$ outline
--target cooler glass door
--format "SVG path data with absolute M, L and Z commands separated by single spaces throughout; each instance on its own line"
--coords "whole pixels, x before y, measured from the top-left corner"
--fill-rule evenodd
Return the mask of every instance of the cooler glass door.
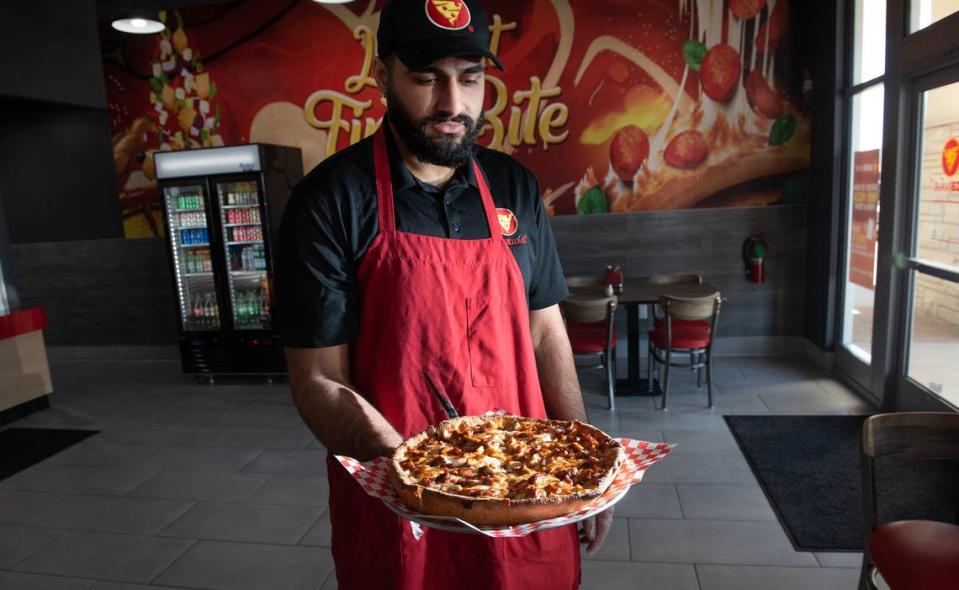
M 256 180 L 216 181 L 216 187 L 221 228 L 223 232 L 224 256 L 228 280 L 228 297 L 231 305 L 233 325 L 236 330 L 271 330 L 273 326 L 271 304 L 268 259 L 264 239 L 263 195 Z
M 167 233 L 172 253 L 181 324 L 183 332 L 201 332 L 220 330 L 220 314 L 215 285 L 210 242 L 208 202 L 206 198 L 204 183 L 192 183 L 175 186 L 168 186 L 163 189 L 168 227 Z

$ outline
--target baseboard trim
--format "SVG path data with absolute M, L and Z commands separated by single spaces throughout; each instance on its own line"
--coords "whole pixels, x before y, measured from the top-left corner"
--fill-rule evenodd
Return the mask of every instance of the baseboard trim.
M 50 407 L 49 395 L 44 395 L 0 411 L 0 427 L 1 427 L 26 417 L 36 412 L 46 409 Z
M 800 356 L 804 354 L 803 338 L 798 336 L 748 336 L 744 337 L 718 337 L 714 345 L 713 355 L 723 357 L 750 356 Z M 628 344 L 622 341 L 617 348 L 617 358 L 619 362 L 626 362 Z M 647 353 L 645 338 L 640 347 L 640 357 L 646 359 Z
M 835 356 L 834 352 L 824 350 L 820 348 L 815 344 L 806 338 L 800 338 L 802 349 L 802 354 L 816 367 L 825 374 L 832 374 L 835 361 Z
M 176 345 L 104 345 L 100 346 L 47 346 L 48 358 L 52 361 L 93 360 L 179 360 L 179 351 Z

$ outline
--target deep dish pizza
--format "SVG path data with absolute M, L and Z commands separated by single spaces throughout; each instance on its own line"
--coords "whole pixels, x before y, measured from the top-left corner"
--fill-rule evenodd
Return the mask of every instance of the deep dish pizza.
M 409 439 L 394 452 L 390 467 L 391 478 L 400 497 L 409 505 L 422 514 L 453 516 L 478 525 L 509 525 L 526 523 L 568 514 L 581 508 L 604 492 L 614 478 L 625 456 L 621 444 L 593 426 L 576 421 L 541 420 L 511 416 L 473 416 L 446 420 Z

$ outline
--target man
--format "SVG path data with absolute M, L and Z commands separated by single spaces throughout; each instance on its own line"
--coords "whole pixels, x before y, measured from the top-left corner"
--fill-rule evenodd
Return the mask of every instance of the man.
M 507 155 L 474 146 L 482 124 L 485 58 L 502 67 L 490 51 L 486 14 L 478 1 L 398 0 L 386 3 L 380 17 L 375 78 L 389 105 L 382 128 L 373 136 L 326 159 L 297 186 L 284 219 L 278 265 L 279 310 L 293 396 L 306 423 L 330 452 L 364 460 L 390 454 L 404 439 L 448 417 L 427 388 L 429 379 L 446 394 L 460 415 L 477 415 L 498 407 L 527 417 L 587 419 L 564 326 L 557 304 L 567 293 L 551 232 L 533 175 Z M 422 539 L 413 538 L 410 525 L 363 492 L 339 464 L 328 457 L 333 552 L 339 588 L 443 588 L 572 589 L 580 584 L 579 546 L 575 526 L 547 530 L 522 538 L 498 539 L 426 529 Z M 607 534 L 613 516 L 609 510 L 584 524 L 583 539 L 594 552 Z

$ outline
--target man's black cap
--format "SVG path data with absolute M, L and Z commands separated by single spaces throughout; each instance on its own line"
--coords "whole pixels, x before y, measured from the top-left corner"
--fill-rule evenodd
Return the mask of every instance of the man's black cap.
M 445 57 L 475 55 L 488 57 L 501 70 L 505 68 L 489 48 L 490 36 L 486 12 L 478 0 L 388 0 L 381 12 L 377 36 L 379 58 L 384 58 L 394 53 L 410 70 L 420 70 Z

